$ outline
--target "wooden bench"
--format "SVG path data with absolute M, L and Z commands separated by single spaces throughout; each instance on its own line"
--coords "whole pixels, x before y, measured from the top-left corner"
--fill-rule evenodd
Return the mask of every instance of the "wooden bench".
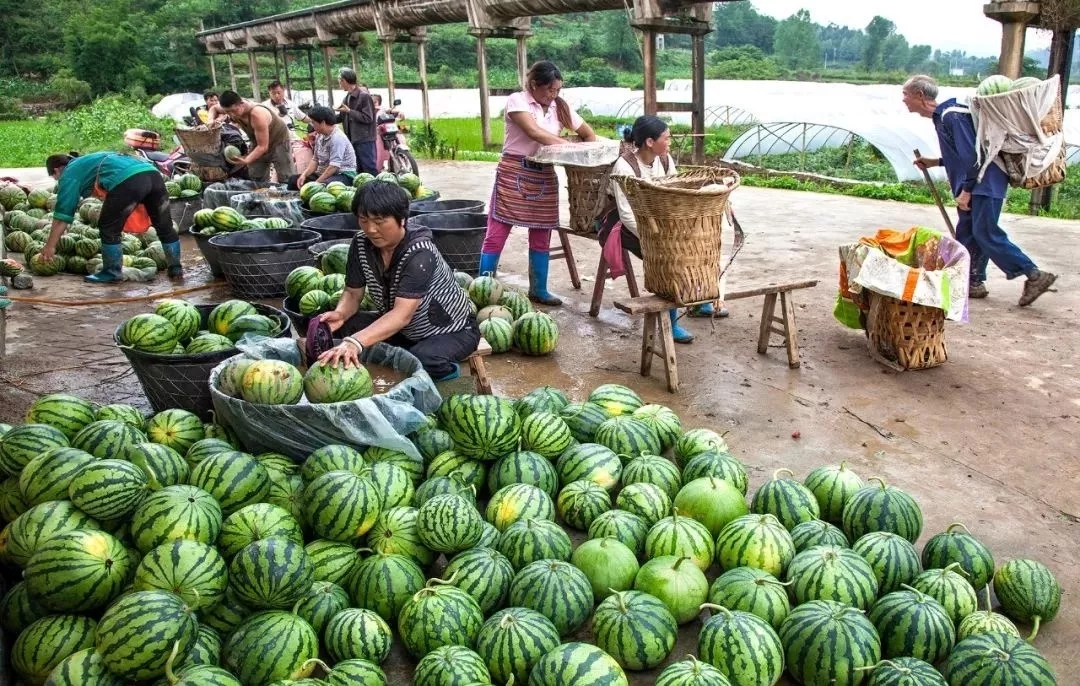
M 654 355 L 661 358 L 664 362 L 668 390 L 673 393 L 678 391 L 679 383 L 675 347 L 668 310 L 677 306 L 674 302 L 657 295 L 647 295 L 614 302 L 615 307 L 631 315 L 643 315 L 645 319 L 643 330 L 640 372 L 642 376 L 650 375 Z M 817 286 L 817 280 L 809 280 L 780 284 L 771 284 L 725 294 L 725 302 L 763 295 L 765 300 L 760 323 L 757 351 L 764 355 L 767 351 L 773 334 L 780 334 L 784 339 L 790 368 L 798 368 L 801 364 L 797 342 L 792 291 Z M 781 303 L 782 315 L 777 318 L 775 311 L 778 295 Z
M 581 290 L 581 281 L 576 262 L 571 245 L 570 236 L 578 236 L 598 242 L 598 235 L 593 233 L 587 234 L 575 232 L 562 226 L 557 230 L 560 244 L 549 251 L 549 259 L 565 259 L 574 290 Z M 612 279 L 607 263 L 601 250 L 589 313 L 593 317 L 597 317 L 601 308 L 603 295 L 607 279 Z M 623 249 L 623 261 L 625 268 L 625 276 L 631 297 L 638 297 L 640 293 L 631 258 L 631 252 Z
M 471 375 L 473 376 L 477 394 L 492 395 L 492 389 L 489 378 L 487 374 L 483 358 L 493 353 L 490 344 L 481 336 L 477 349 L 467 359 L 469 366 Z
M 572 285 L 575 290 L 581 290 L 581 281 L 570 240 L 570 235 L 575 235 L 585 237 L 589 237 L 582 234 L 576 233 L 565 227 L 560 227 L 556 230 L 558 235 L 560 245 L 549 250 L 549 260 L 565 259 Z M 596 241 L 596 237 L 594 233 L 591 238 Z

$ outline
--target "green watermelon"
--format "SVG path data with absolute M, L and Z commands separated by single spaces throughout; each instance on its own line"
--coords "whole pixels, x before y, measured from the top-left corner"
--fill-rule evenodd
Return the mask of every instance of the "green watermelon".
M 587 480 L 608 490 L 614 490 L 619 484 L 623 469 L 621 459 L 609 448 L 595 443 L 579 443 L 568 448 L 559 456 L 556 465 L 559 481 L 564 486 L 574 481 Z M 534 413 L 528 417 L 543 416 L 548 413 Z
M 328 192 L 317 192 L 309 198 L 308 205 L 312 213 L 319 214 L 331 214 L 337 212 L 337 207 L 336 203 L 337 199 L 334 195 Z
M 589 580 L 593 590 L 594 598 L 602 601 L 614 592 L 630 590 L 640 567 L 633 551 L 617 539 L 608 537 L 587 540 L 575 549 L 570 560 L 572 564 L 583 572 Z
M 325 275 L 322 271 L 312 266 L 301 266 L 291 271 L 286 279 L 285 287 L 287 296 L 295 300 L 299 301 L 304 294 L 313 291 L 318 290 L 321 281 Z
M 515 683 L 525 684 L 529 673 L 537 661 L 560 644 L 559 632 L 551 621 L 539 612 L 523 607 L 511 607 L 494 613 L 484 622 L 477 636 L 475 647 L 477 654 L 481 656 L 489 670 L 491 679 L 498 683 L 508 683 L 512 678 Z
M 427 586 L 417 592 L 405 602 L 398 617 L 397 625 L 399 634 L 408 653 L 414 657 L 421 658 L 437 648 L 447 645 L 473 645 L 483 623 L 483 612 L 471 595 L 456 587 L 433 579 Z
M 476 547 L 462 552 L 454 556 L 442 574 L 453 584 L 468 593 L 476 600 L 482 611 L 486 615 L 503 606 L 516 570 L 507 558 L 493 548 Z
M 797 553 L 819 546 L 851 547 L 842 529 L 822 520 L 815 519 L 800 523 L 791 529 L 790 533 Z
M 215 334 L 202 334 L 192 339 L 185 349 L 185 354 L 190 355 L 199 355 L 211 353 L 217 353 L 234 350 L 235 348 L 233 341 L 226 337 Z
M 245 221 L 244 216 L 236 210 L 230 207 L 220 207 L 213 210 L 210 216 L 210 224 L 212 228 L 220 232 L 231 232 L 240 230 Z
M 866 686 L 948 686 L 943 676 L 933 666 L 915 658 L 907 657 L 902 657 L 880 662 L 870 673 L 869 679 Z
M 494 460 L 517 449 L 521 435 L 521 422 L 511 402 L 505 399 L 489 395 L 454 395 L 444 401 L 437 412 L 437 417 L 442 428 L 450 434 L 456 449 L 466 456 L 487 461 Z
M 425 586 L 425 578 L 423 572 L 414 559 L 405 555 L 378 553 L 363 560 L 356 565 L 346 580 L 344 586 L 355 606 L 372 610 L 389 623 L 396 618 L 407 601 Z
M 501 283 L 495 279 L 493 275 L 487 275 L 485 274 L 477 277 L 471 282 L 467 289 L 470 300 L 479 308 L 496 305 L 501 298 L 503 293 L 503 287 Z
M 617 454 L 626 462 L 643 454 L 658 455 L 661 451 L 659 439 L 649 424 L 631 416 L 619 415 L 606 420 L 595 430 L 594 439 L 596 443 L 606 446 Z
M 855 551 L 834 546 L 819 546 L 805 551 L 796 555 L 786 570 L 786 580 L 793 584 L 788 589 L 797 605 L 813 600 L 833 600 L 867 611 L 877 596 L 878 586 L 874 571 L 866 560 Z
M 191 446 L 185 455 L 185 460 L 191 469 L 193 468 L 209 457 L 225 452 L 230 452 L 236 449 L 228 442 L 219 438 L 204 438 Z
M 44 542 L 53 536 L 63 532 L 81 529 L 99 529 L 98 523 L 65 499 L 45 502 L 30 508 L 9 524 L 6 530 L 7 540 L 3 552 L 6 560 L 20 567 L 25 567 L 33 555 Z
M 10 476 L 18 476 L 21 472 L 34 458 L 51 449 L 68 447 L 68 440 L 61 430 L 46 424 L 25 424 L 13 428 L 6 432 L 0 442 L 0 470 Z M 73 447 L 81 448 L 76 442 Z
M 619 663 L 612 657 L 599 648 L 585 643 L 569 642 L 560 645 L 548 652 L 535 663 L 530 673 L 528 686 L 565 686 L 569 684 L 588 684 L 592 686 L 628 686 L 628 680 Z
M 688 655 L 685 659 L 671 664 L 659 674 L 654 686 L 731 686 L 721 671 L 705 662 L 700 661 L 692 655 Z
M 439 454 L 454 448 L 453 441 L 449 434 L 441 429 L 435 428 L 425 428 L 417 432 L 412 438 L 413 443 L 426 462 L 429 461 Z
M 321 269 L 326 275 L 335 274 L 344 275 L 349 251 L 349 245 L 337 245 L 332 247 L 321 255 Z
M 611 656 L 625 669 L 638 671 L 652 669 L 665 660 L 674 648 L 677 637 L 678 626 L 674 617 L 662 601 L 641 591 L 623 591 L 614 593 L 601 602 L 596 609 L 593 619 L 593 631 L 597 646 Z
M 434 561 L 436 554 L 425 546 L 420 539 L 417 527 L 418 510 L 413 507 L 397 507 L 380 513 L 368 535 L 368 544 L 375 553 L 400 554 L 408 557 L 421 566 L 426 567 Z
M 168 409 L 154 415 L 146 424 L 146 433 L 151 442 L 157 443 L 171 448 L 180 453 L 185 453 L 195 443 L 203 438 L 203 426 L 201 420 L 193 413 L 180 409 Z
M 501 532 L 515 522 L 528 518 L 553 520 L 555 515 L 555 506 L 550 496 L 538 487 L 527 484 L 511 484 L 495 492 L 490 498 L 485 513 L 485 518 Z
M 132 446 L 146 441 L 147 437 L 143 432 L 124 421 L 112 420 L 99 420 L 89 424 L 72 439 L 71 445 L 101 459 L 119 458 Z M 5 436 L 5 443 L 10 439 Z
M 226 559 L 230 559 L 247 545 L 255 541 L 275 536 L 292 540 L 303 544 L 303 531 L 298 521 L 286 509 L 267 503 L 254 503 L 245 506 L 228 515 L 224 521 L 217 542 L 217 546 Z
M 549 459 L 554 459 L 561 455 L 574 441 L 572 434 L 564 421 L 556 414 L 545 412 L 533 412 L 524 418 L 521 424 L 521 432 L 522 448 L 539 454 Z
M 803 484 L 814 496 L 819 506 L 821 519 L 838 526 L 842 524 L 843 508 L 852 495 L 864 486 L 863 481 L 856 473 L 848 469 L 846 461 L 837 465 L 827 465 L 819 467 L 810 472 L 804 480 Z
M 986 78 L 978 84 L 976 95 L 981 96 L 987 96 L 1001 94 L 1009 91 L 1013 82 L 1009 77 L 998 74 L 994 74 Z
M 677 492 L 672 504 L 683 514 L 703 524 L 714 539 L 719 537 L 726 526 L 735 519 L 745 516 L 748 512 L 743 494 L 729 481 L 713 477 L 703 477 L 687 483 Z
M 188 540 L 178 540 L 166 543 L 151 550 L 143 557 L 135 571 L 132 587 L 138 591 L 160 590 L 173 593 L 180 597 L 188 607 L 198 610 L 208 609 L 218 604 L 224 598 L 228 581 L 226 561 L 215 548 L 207 544 Z
M 453 472 L 447 476 L 437 476 L 427 479 L 416 488 L 413 501 L 413 507 L 419 507 L 435 496 L 448 494 L 457 495 L 471 502 L 475 505 L 477 488 L 466 479 L 466 475 L 461 472 Z
M 155 314 L 139 314 L 127 320 L 117 331 L 117 338 L 120 346 L 129 347 L 142 352 L 164 354 L 171 352 L 176 346 L 179 341 L 178 333 L 172 323 L 167 319 Z
M 281 323 L 276 319 L 259 314 L 250 314 L 238 317 L 231 322 L 225 335 L 232 342 L 237 342 L 247 334 L 252 334 L 265 337 L 273 337 L 283 330 Z
M 582 531 L 587 531 L 589 527 L 598 516 L 611 509 L 611 497 L 608 491 L 591 480 L 579 480 L 567 484 L 559 493 L 556 500 L 556 510 L 561 520 L 572 528 Z
M 108 671 L 104 664 L 100 655 L 91 647 L 72 653 L 56 664 L 44 682 L 45 686 L 123 686 L 126 682 Z
M 510 588 L 509 603 L 515 606 L 527 607 L 537 611 L 549 618 L 563 636 L 572 634 L 588 620 L 593 606 L 593 596 L 591 582 L 580 570 L 568 563 L 560 560 L 546 559 L 533 562 L 520 569 L 515 576 Z
M 523 355 L 534 356 L 548 355 L 556 349 L 559 337 L 558 325 L 551 316 L 543 312 L 527 312 L 513 323 L 512 337 L 513 344 Z
M 773 514 L 789 531 L 800 523 L 817 519 L 820 512 L 818 503 L 813 493 L 794 478 L 780 478 L 782 472 L 794 476 L 790 469 L 781 469 L 774 472 L 772 479 L 761 486 L 755 494 L 751 502 L 750 511 L 756 514 Z
M 665 555 L 671 555 L 679 557 L 688 557 L 704 572 L 711 567 L 715 552 L 714 539 L 707 527 L 694 519 L 679 516 L 678 507 L 674 507 L 672 515 L 660 520 L 650 528 L 645 544 L 646 558 L 651 559 Z
M 847 684 L 854 686 L 862 682 L 866 675 L 866 670 L 877 664 L 881 657 L 881 645 L 874 626 L 861 610 L 830 600 L 812 600 L 793 609 L 778 631 L 784 649 L 787 668 L 794 678 L 803 684 Z
M 967 637 L 957 644 L 945 663 L 942 671 L 950 686 L 993 686 L 997 684 L 1022 684 L 1026 686 L 1055 686 L 1059 683 L 1049 663 L 1033 646 L 1017 637 L 999 633 L 986 633 Z
M 750 567 L 738 567 L 722 573 L 711 585 L 708 594 L 708 603 L 729 609 L 752 613 L 765 621 L 777 631 L 790 612 L 791 606 L 785 586 L 772 575 L 764 571 Z
M 498 305 L 510 311 L 513 321 L 534 310 L 526 294 L 519 291 L 504 288 L 504 292 L 498 301 Z M 467 290 L 468 286 L 466 283 L 465 287 Z M 472 281 L 470 277 L 469 284 Z
M 532 519 L 524 519 L 513 524 L 504 531 L 498 543 L 498 550 L 508 559 L 516 570 L 520 570 L 532 563 L 543 560 L 553 560 L 570 561 L 572 552 L 571 539 L 564 529 L 553 521 Z
M 131 518 L 131 533 L 132 539 L 139 551 L 144 554 L 161 544 L 178 540 L 193 540 L 212 545 L 221 530 L 223 515 L 219 504 L 210 494 L 196 487 L 187 485 L 176 485 L 152 492 L 137 507 Z
M 26 424 L 45 424 L 59 429 L 70 441 L 82 428 L 96 420 L 94 405 L 86 400 L 67 394 L 52 394 L 38 398 L 31 406 L 25 418 Z
M 1001 603 L 1004 613 L 1015 620 L 1033 623 L 1033 630 L 1027 641 L 1033 641 L 1038 633 L 1041 623 L 1051 621 L 1056 616 L 1060 606 L 1061 596 L 1061 588 L 1053 573 L 1044 565 L 1038 561 L 1023 559 L 1014 559 L 1007 562 L 997 569 L 993 577 L 995 593 Z
M 380 510 L 409 505 L 412 501 L 415 494 L 415 490 L 409 474 L 395 464 L 388 462 L 377 462 L 371 465 L 370 478 L 377 488 L 380 506 Z
M 1019 631 L 1013 622 L 1001 614 L 987 610 L 972 612 L 961 621 L 956 631 L 956 640 L 960 641 L 969 636 L 982 633 L 1006 633 L 1020 638 Z M 985 587 L 988 593 L 990 587 Z
M 914 657 L 932 664 L 944 659 L 952 651 L 955 641 L 955 625 L 943 606 L 934 599 L 917 591 L 905 589 L 886 594 L 876 601 L 868 614 L 868 619 L 874 624 L 881 641 L 882 654 L 885 658 L 904 657 Z
M 199 618 L 200 623 L 210 627 L 224 636 L 228 636 L 246 619 L 252 615 L 252 610 L 239 601 L 231 587 L 227 587 L 224 598 L 216 605 L 200 613 Z
M 308 623 L 293 613 L 281 611 L 265 611 L 253 615 L 244 620 L 228 638 L 223 646 L 221 665 L 237 676 L 244 685 L 267 684 L 280 680 L 299 680 L 311 674 L 315 667 L 315 660 L 319 654 L 319 637 Z
M 362 453 L 346 445 L 328 445 L 313 451 L 303 462 L 300 473 L 305 482 L 310 482 L 322 475 L 332 471 L 348 471 L 363 476 L 370 471 Z
M 635 579 L 634 588 L 650 594 L 662 600 L 680 625 L 685 624 L 695 619 L 699 613 L 699 606 L 706 602 L 709 584 L 703 572 L 688 557 L 660 556 L 652 559 L 642 565 Z
M 378 664 L 383 662 L 389 654 L 392 639 L 391 628 L 378 614 L 370 610 L 355 608 L 347 608 L 334 615 L 327 624 L 323 637 L 324 645 L 333 660 L 362 659 Z
M 59 500 L 67 497 L 69 484 L 74 476 L 82 469 L 97 460 L 93 456 L 74 448 L 52 448 L 40 454 L 28 463 L 17 478 L 12 477 L 17 485 L 22 504 L 27 507 L 51 500 Z
M 57 612 L 84 612 L 105 606 L 122 591 L 134 566 L 129 553 L 120 542 L 105 532 L 86 530 L 75 530 L 55 534 L 40 544 L 31 556 L 23 572 L 29 594 L 44 607 Z
M 154 313 L 170 321 L 174 327 L 179 341 L 186 341 L 192 338 L 202 327 L 202 316 L 195 306 L 185 301 L 176 299 L 167 299 L 158 302 L 154 309 Z
M 754 614 L 708 603 L 704 607 L 713 614 L 703 623 L 698 640 L 698 654 L 704 662 L 715 667 L 734 684 L 741 686 L 770 685 L 778 681 L 784 670 L 784 650 L 779 637 L 770 623 Z
M 924 546 L 921 559 L 924 568 L 944 568 L 957 561 L 975 590 L 979 591 L 988 584 L 994 575 L 995 566 L 993 557 L 989 549 L 971 534 L 969 530 L 961 523 L 953 523 L 943 532 L 932 537 Z
M 306 182 L 299 190 L 301 201 L 306 204 L 310 201 L 311 197 L 317 193 L 324 192 L 326 188 L 325 184 L 313 181 Z
M 316 539 L 305 544 L 305 550 L 313 565 L 315 582 L 327 581 L 340 585 L 350 576 L 361 558 L 360 553 L 351 545 L 345 543 Z
M 922 570 L 917 552 L 912 544 L 900 536 L 887 532 L 871 532 L 858 539 L 852 546 L 853 551 L 859 554 L 869 563 L 877 578 L 879 595 L 883 595 L 900 589 L 902 585 L 911 584 Z
M 621 489 L 616 500 L 616 508 L 638 515 L 651 527 L 672 510 L 672 502 L 661 488 L 652 483 L 635 483 Z
M 724 571 L 746 566 L 762 570 L 778 578 L 782 576 L 795 556 L 794 544 L 789 533 L 772 514 L 758 515 L 748 514 L 730 521 L 721 531 L 716 542 L 716 560 Z
M 673 447 L 678 438 L 682 435 L 681 421 L 676 413 L 668 407 L 657 404 L 644 405 L 633 411 L 632 416 L 637 419 L 643 421 L 651 427 L 660 440 L 662 450 L 667 450 Z
M 380 510 L 378 490 L 371 480 L 351 472 L 333 471 L 321 475 L 304 488 L 302 506 L 306 522 L 322 539 L 343 542 L 352 542 L 364 535 L 373 527 Z
M 149 487 L 154 490 L 183 483 L 187 481 L 190 471 L 187 463 L 179 453 L 171 448 L 160 444 L 147 442 L 128 446 L 122 453 L 123 458 L 139 467 L 147 475 Z
M 644 547 L 650 525 L 647 521 L 638 515 L 623 510 L 615 509 L 604 513 L 598 516 L 589 527 L 588 533 L 589 539 L 612 537 L 617 539 L 633 551 L 638 558 L 644 557 Z
M 30 507 L 23 497 L 19 482 L 21 478 L 12 476 L 0 481 L 0 519 L 6 522 L 13 521 Z
M 373 384 L 368 370 L 363 365 L 339 366 L 325 365 L 321 362 L 316 362 L 308 370 L 303 379 L 304 393 L 310 403 L 331 403 L 351 401 L 369 397 L 373 392 Z
M 228 451 L 215 454 L 203 460 L 191 469 L 189 480 L 189 484 L 205 491 L 216 498 L 224 513 L 228 515 L 247 505 L 264 500 L 269 491 L 270 483 L 269 474 L 265 467 L 249 454 L 236 451 Z
M 57 665 L 67 657 L 94 646 L 94 640 L 97 623 L 91 618 L 74 615 L 50 615 L 32 623 L 16 638 L 10 652 L 10 665 L 29 684 L 42 684 Z
M 229 564 L 229 582 L 240 601 L 255 609 L 278 609 L 289 608 L 308 592 L 314 580 L 313 567 L 301 543 L 286 538 L 270 537 L 250 543 L 238 552 Z
M 559 410 L 559 415 L 566 423 L 575 439 L 583 443 L 592 442 L 598 428 L 608 417 L 606 411 L 598 405 L 588 402 L 584 403 L 569 403 Z
M 319 635 L 323 635 L 327 625 L 332 617 L 350 606 L 350 600 L 345 590 L 335 583 L 324 581 L 316 581 L 302 598 L 293 606 L 293 612 L 310 624 Z
M 29 594 L 26 581 L 22 580 L 10 587 L 0 600 L 0 626 L 8 634 L 17 636 L 28 626 L 39 619 L 47 616 L 51 613 Z
M 229 300 L 219 304 L 212 309 L 207 320 L 207 328 L 209 332 L 224 336 L 226 336 L 233 321 L 243 316 L 257 314 L 255 307 L 249 303 L 241 300 Z
M 424 466 L 423 459 L 417 456 L 397 450 L 385 448 L 378 446 L 370 446 L 364 452 L 364 459 L 370 465 L 377 463 L 387 463 L 395 465 L 404 471 L 416 485 L 424 480 Z M 462 458 L 462 461 L 447 465 L 447 473 L 459 470 L 463 473 L 470 472 L 466 468 L 469 461 Z M 478 485 L 483 481 L 484 473 L 471 475 L 476 479 Z M 479 469 L 482 473 L 484 468 L 481 464 Z
M 545 457 L 529 451 L 514 451 L 495 462 L 488 471 L 487 485 L 489 492 L 494 493 L 505 486 L 516 484 L 526 484 L 535 486 L 554 498 L 558 490 L 559 478 L 556 468 Z
M 638 483 L 652 483 L 660 487 L 671 499 L 675 498 L 682 484 L 682 476 L 677 466 L 667 458 L 646 454 L 635 458 L 627 463 L 621 470 L 619 481 L 623 486 Z
M 197 637 L 197 622 L 194 613 L 174 594 L 161 591 L 138 591 L 123 596 L 109 607 L 102 616 L 96 632 L 96 648 L 109 672 L 128 680 L 146 680 L 159 678 L 164 675 L 166 663 L 175 648 L 178 655 L 185 655 Z
M 677 463 L 683 465 L 699 454 L 710 451 L 720 453 L 728 453 L 728 446 L 721 435 L 709 429 L 698 428 L 685 431 L 676 441 L 673 451 Z
M 413 678 L 413 686 L 441 686 L 452 683 L 471 684 L 489 684 L 491 679 L 489 671 L 483 659 L 472 650 L 463 646 L 450 645 L 440 647 L 429 653 L 418 663 Z
M 849 539 L 853 541 L 872 531 L 887 531 L 901 536 L 913 543 L 917 540 L 922 530 L 923 520 L 922 513 L 916 501 L 907 493 L 889 485 L 881 479 L 876 477 L 869 480 L 879 483 L 865 486 L 851 495 L 844 507 L 842 519 L 842 526 Z
M 615 384 L 604 384 L 594 389 L 588 397 L 588 402 L 600 406 L 609 417 L 631 414 L 645 404 L 636 393 L 627 387 Z
M 959 565 L 955 563 L 944 569 L 933 569 L 922 572 L 910 584 L 912 588 L 937 600 L 949 614 L 955 626 L 959 624 L 963 618 L 977 610 L 978 604 L 975 592 L 962 574 L 958 573 Z
M 480 515 L 473 504 L 457 495 L 447 494 L 433 497 L 420 506 L 417 518 L 418 532 L 423 543 L 432 550 L 447 553 L 459 552 L 473 546 L 478 540 L 482 531 Z

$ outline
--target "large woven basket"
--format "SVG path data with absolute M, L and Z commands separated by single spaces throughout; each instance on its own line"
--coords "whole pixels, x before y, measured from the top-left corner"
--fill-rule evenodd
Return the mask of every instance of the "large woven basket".
M 917 304 L 869 291 L 870 305 L 866 320 L 866 329 L 871 356 L 878 361 L 899 371 L 923 369 L 939 366 L 948 360 L 944 334 L 945 312 L 940 309 Z
M 567 177 L 568 203 L 570 218 L 569 228 L 573 233 L 590 234 L 595 233 L 595 220 L 604 206 L 609 188 L 610 175 L 614 164 L 590 167 L 563 165 Z M 633 145 L 624 141 L 621 145 L 620 155 L 633 151 Z
M 626 194 L 636 219 L 643 257 L 645 290 L 680 304 L 690 304 L 716 300 L 720 298 L 721 256 L 721 222 L 728 205 L 729 195 L 740 183 L 739 175 L 733 171 L 717 167 L 687 168 L 673 176 L 656 179 L 642 179 L 630 176 L 614 176 Z
M 225 165 L 225 160 L 222 152 L 223 148 L 221 137 L 222 122 L 214 122 L 209 124 L 192 127 L 177 126 L 175 132 L 191 161 L 191 173 L 198 175 L 203 182 L 211 182 L 220 181 L 228 177 Z

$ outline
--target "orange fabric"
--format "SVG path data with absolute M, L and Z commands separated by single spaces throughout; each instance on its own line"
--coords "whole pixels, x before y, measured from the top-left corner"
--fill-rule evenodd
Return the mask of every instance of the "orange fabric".
M 913 269 L 909 269 L 907 274 L 903 291 L 903 295 L 901 299 L 906 302 L 912 302 L 917 285 L 919 281 L 920 270 Z
M 912 228 L 903 232 L 890 229 L 881 229 L 872 237 L 862 237 L 859 243 L 880 248 L 893 257 L 906 253 L 911 249 L 912 240 L 918 228 Z
M 126 220 L 122 232 L 134 234 L 141 234 L 147 232 L 152 224 L 151 220 L 145 205 L 139 203 L 133 210 Z M 107 193 L 96 180 L 92 192 L 92 196 L 102 200 L 106 198 Z

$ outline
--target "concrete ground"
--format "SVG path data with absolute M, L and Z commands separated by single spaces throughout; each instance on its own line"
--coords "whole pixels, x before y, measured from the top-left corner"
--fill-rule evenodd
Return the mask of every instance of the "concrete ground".
M 970 324 L 948 323 L 949 362 L 935 369 L 897 374 L 869 358 L 863 333 L 842 328 L 830 315 L 836 294 L 837 247 L 883 227 L 941 226 L 935 207 L 745 187 L 733 195 L 748 240 L 729 275 L 730 290 L 773 280 L 819 279 L 819 287 L 795 294 L 802 369 L 789 370 L 782 347 L 756 353 L 760 299 L 733 301 L 729 320 L 688 322 L 698 340 L 677 350 L 682 388 L 676 396 L 666 392 L 657 361 L 651 379 L 638 375 L 641 322 L 610 308 L 612 298 L 626 294 L 624 281 L 609 283 L 599 319 L 587 315 L 598 250 L 593 242 L 575 238 L 576 261 L 586 280 L 581 291 L 572 290 L 563 264 L 552 264 L 551 288 L 568 302 L 551 311 L 561 327 L 559 350 L 549 358 L 525 358 L 512 354 L 487 358 L 496 393 L 514 396 L 548 383 L 579 399 L 602 382 L 622 383 L 635 389 L 648 401 L 672 406 L 687 427 L 704 426 L 727 432 L 732 450 L 750 467 L 752 492 L 778 468 L 788 467 L 800 478 L 818 465 L 846 460 L 862 477 L 879 476 L 915 495 L 922 507 L 926 523 L 920 544 L 955 521 L 963 522 L 990 547 L 999 563 L 1016 556 L 1041 560 L 1055 572 L 1065 591 L 1060 615 L 1040 632 L 1035 645 L 1051 660 L 1064 685 L 1079 668 L 1080 610 L 1076 601 L 1080 575 L 1080 466 L 1075 447 L 1080 439 L 1080 376 L 1077 372 L 1080 257 L 1076 222 L 1007 215 L 1002 224 L 1041 267 L 1059 273 L 1058 289 L 1027 309 L 1016 305 L 1023 284 L 992 272 L 989 299 L 972 302 Z M 111 343 L 114 326 L 145 307 L 144 303 L 73 307 L 17 303 L 9 312 L 8 355 L 0 364 L 0 421 L 18 421 L 31 401 L 40 394 L 65 389 L 101 401 L 146 403 L 128 365 Z M 424 162 L 425 183 L 441 191 L 443 198 L 488 199 L 495 166 L 481 163 Z M 115 288 L 91 287 L 72 277 L 37 279 L 37 289 L 20 295 L 62 299 L 144 295 L 168 290 L 166 282 Z M 504 253 L 500 277 L 517 286 L 526 286 L 526 234 L 515 230 Z M 204 284 L 208 277 L 192 241 L 186 237 L 187 286 Z M 685 627 L 673 657 L 696 651 L 697 623 Z M 224 299 L 227 289 L 218 286 L 186 296 L 199 303 Z M 391 674 L 411 669 L 403 658 L 391 658 Z M 647 674 L 632 683 L 652 683 Z

